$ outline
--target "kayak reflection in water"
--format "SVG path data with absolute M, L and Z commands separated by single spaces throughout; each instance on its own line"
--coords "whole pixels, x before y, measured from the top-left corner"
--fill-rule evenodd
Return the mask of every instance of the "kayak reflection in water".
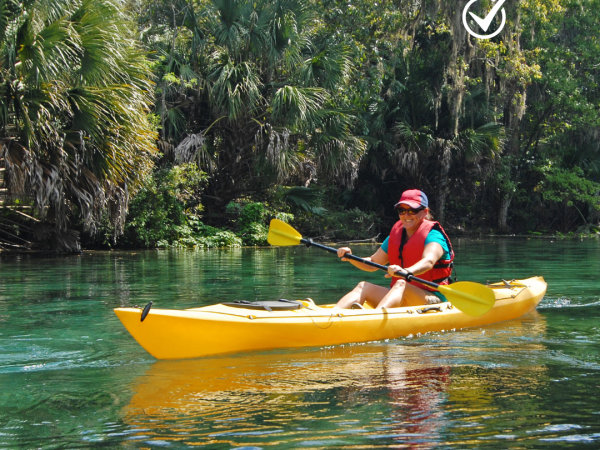
M 433 220 L 429 210 L 427 197 L 421 190 L 409 190 L 404 192 L 395 207 L 400 219 L 391 230 L 390 235 L 373 255 L 366 259 L 382 265 L 389 264 L 387 277 L 393 278 L 389 288 L 362 281 L 336 304 L 340 308 L 350 308 L 356 304 L 363 305 L 367 304 L 374 308 L 388 308 L 404 306 L 414 306 L 438 303 L 448 301 L 443 294 L 409 279 L 414 276 L 442 285 L 449 284 L 454 254 L 450 240 L 441 225 Z M 337 253 L 340 258 L 365 271 L 371 272 L 378 269 L 359 262 L 347 259 L 344 255 L 353 253 L 349 247 L 340 247 Z M 400 270 L 408 274 L 407 280 L 393 275 Z
M 409 449 L 417 449 L 422 450 L 437 448 L 441 439 L 441 430 L 447 428 L 448 421 L 445 416 L 447 409 L 445 404 L 452 392 L 450 388 L 451 382 L 451 368 L 446 366 L 421 367 L 409 370 L 407 365 L 395 364 L 391 362 L 385 365 L 387 389 L 390 405 L 394 409 L 389 413 L 392 419 L 391 428 L 392 439 Z

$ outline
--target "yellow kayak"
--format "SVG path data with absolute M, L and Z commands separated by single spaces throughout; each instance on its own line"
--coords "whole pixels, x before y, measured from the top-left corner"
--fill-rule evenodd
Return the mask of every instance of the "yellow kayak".
M 116 308 L 115 312 L 125 327 L 141 346 L 157 359 L 187 359 L 219 354 L 293 347 L 323 346 L 390 339 L 422 333 L 475 327 L 518 318 L 534 310 L 544 296 L 547 286 L 542 277 L 533 277 L 528 279 L 505 281 L 488 285 L 494 292 L 496 299 L 493 307 L 489 312 L 477 317 L 467 315 L 449 303 L 433 305 L 383 309 L 340 309 L 332 305 L 317 305 L 310 299 L 290 301 L 222 303 L 204 307 L 181 310 L 126 308 Z

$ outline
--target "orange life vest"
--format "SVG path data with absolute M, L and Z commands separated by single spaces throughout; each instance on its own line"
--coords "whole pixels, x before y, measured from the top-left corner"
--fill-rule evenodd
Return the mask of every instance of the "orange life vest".
M 447 243 L 450 255 L 450 259 L 437 261 L 432 269 L 422 274 L 416 275 L 419 278 L 443 285 L 449 284 L 452 271 L 454 255 L 453 249 L 450 240 L 445 231 L 438 222 L 426 220 L 424 220 L 416 231 L 409 239 L 404 231 L 403 223 L 399 220 L 394 226 L 391 231 L 388 243 L 388 257 L 390 264 L 400 265 L 402 267 L 409 267 L 421 260 L 422 258 L 425 245 L 425 240 L 431 230 L 434 229 L 441 232 Z M 434 289 L 414 281 L 409 282 L 422 289 L 434 291 Z M 393 276 L 390 287 L 399 279 Z

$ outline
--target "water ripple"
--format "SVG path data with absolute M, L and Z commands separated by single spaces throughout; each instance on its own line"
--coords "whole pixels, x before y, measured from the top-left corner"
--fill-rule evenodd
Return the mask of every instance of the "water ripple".
M 592 307 L 600 305 L 600 300 L 587 303 L 573 303 L 571 299 L 567 298 L 563 298 L 553 299 L 546 297 L 544 299 L 538 307 L 537 310 L 560 308 L 585 308 Z

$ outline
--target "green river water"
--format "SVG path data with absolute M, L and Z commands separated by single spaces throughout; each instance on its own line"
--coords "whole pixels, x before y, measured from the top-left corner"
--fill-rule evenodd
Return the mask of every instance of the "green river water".
M 332 303 L 362 279 L 385 283 L 382 273 L 364 273 L 324 251 L 299 247 L 195 251 L 86 252 L 80 256 L 0 256 L 0 449 L 122 448 L 127 449 L 181 448 L 244 449 L 289 448 L 525 449 L 600 448 L 600 240 L 490 239 L 454 239 L 459 279 L 483 282 L 543 275 L 548 283 L 548 293 L 536 312 L 519 319 L 490 326 L 386 341 L 321 348 L 290 349 L 222 356 L 185 361 L 156 361 L 133 340 L 113 313 L 114 307 L 143 305 L 152 300 L 157 307 L 182 309 L 236 299 L 259 300 L 312 297 L 317 303 Z M 354 254 L 371 255 L 376 246 L 355 246 Z

